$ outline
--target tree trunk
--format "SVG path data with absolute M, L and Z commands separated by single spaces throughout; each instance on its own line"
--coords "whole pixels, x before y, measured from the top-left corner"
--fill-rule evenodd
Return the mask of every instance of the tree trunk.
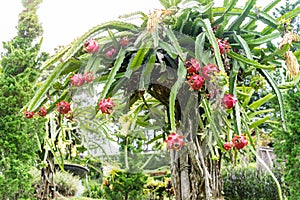
M 176 102 L 176 108 L 175 115 L 178 122 L 178 130 L 184 135 L 187 142 L 184 149 L 179 151 L 171 150 L 171 164 L 170 162 L 171 170 L 172 182 L 175 190 L 176 200 L 199 200 L 203 199 L 207 200 L 220 198 L 222 189 L 220 179 L 220 158 L 217 160 L 213 160 L 211 153 L 207 145 L 208 140 L 206 137 L 202 138 L 200 132 L 204 131 L 199 127 L 198 122 L 199 118 L 202 111 L 198 109 L 199 102 L 199 98 L 198 94 L 191 92 L 188 87 L 183 85 L 178 94 L 178 99 Z M 170 92 L 169 86 L 167 87 L 160 85 L 152 85 L 148 92 L 164 104 L 168 105 L 168 101 Z M 218 152 L 219 156 L 222 153 Z
M 55 173 L 54 159 L 53 154 L 49 151 L 48 157 L 47 160 L 47 166 L 41 169 L 41 179 L 39 187 L 37 193 L 38 199 L 41 200 L 55 199 L 56 198 L 55 191 L 56 193 L 56 189 L 54 181 L 54 171 Z
M 203 149 L 199 144 L 196 140 L 194 144 L 188 144 L 187 151 L 180 155 L 176 151 L 172 150 L 171 153 L 171 170 L 172 180 L 174 187 L 176 200 L 199 200 L 203 199 L 207 200 L 211 199 L 217 199 L 221 197 L 220 167 L 220 160 L 213 161 L 210 154 Z
M 199 125 L 199 121 L 203 112 L 198 106 L 201 101 L 201 97 L 199 93 L 191 91 L 188 84 L 184 82 L 178 93 L 175 105 L 175 117 L 177 121 L 177 131 L 184 136 L 186 143 L 185 147 L 179 151 L 170 150 L 171 161 L 170 165 L 171 169 L 171 173 L 172 183 L 174 187 L 175 195 L 176 200 L 185 200 L 218 199 L 221 195 L 220 168 L 220 156 L 218 160 L 212 160 L 211 149 L 208 148 L 208 142 L 212 142 L 213 138 L 208 139 L 201 134 L 205 131 Z M 170 91 L 177 79 L 177 71 L 170 68 L 165 72 L 161 72 L 161 66 L 153 69 L 149 86 L 147 92 L 160 101 L 168 110 Z M 133 73 L 126 86 L 127 94 L 135 94 L 131 97 L 131 101 L 134 102 L 134 97 L 139 98 L 139 94 L 137 86 L 142 72 L 138 71 Z M 160 81 L 162 77 L 173 77 L 170 79 L 164 79 L 164 81 Z M 205 127 L 205 121 L 203 121 L 203 127 Z

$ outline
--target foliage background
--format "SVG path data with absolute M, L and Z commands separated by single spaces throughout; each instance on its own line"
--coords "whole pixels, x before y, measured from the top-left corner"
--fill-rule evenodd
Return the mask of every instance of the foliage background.
M 37 80 L 39 74 L 37 68 L 45 58 L 46 54 L 39 54 L 40 45 L 39 40 L 42 33 L 42 28 L 38 21 L 36 13 L 36 6 L 41 1 L 24 1 L 24 10 L 19 14 L 18 35 L 10 41 L 3 44 L 5 51 L 2 55 L 1 65 L 3 70 L 0 76 L 0 156 L 0 195 L 2 199 L 14 199 L 29 198 L 33 191 L 31 183 L 32 177 L 29 172 L 30 168 L 35 164 L 37 157 L 37 152 L 40 148 L 37 144 L 37 137 L 43 134 L 43 125 L 42 120 L 27 120 L 20 111 L 27 102 L 32 98 L 35 89 L 32 84 Z

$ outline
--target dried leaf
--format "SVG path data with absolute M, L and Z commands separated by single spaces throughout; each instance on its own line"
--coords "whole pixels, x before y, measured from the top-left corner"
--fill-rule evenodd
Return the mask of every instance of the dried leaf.
M 288 32 L 284 34 L 283 39 L 280 44 L 279 47 L 279 49 L 283 49 L 281 48 L 286 44 L 290 44 L 291 46 L 292 42 L 297 41 L 297 37 L 299 37 L 292 31 L 290 32 Z
M 149 32 L 153 32 L 153 31 L 157 26 L 160 21 L 161 21 L 164 16 L 172 15 L 171 14 L 175 11 L 171 9 L 167 9 L 169 10 L 156 10 L 150 14 L 147 22 L 147 31 Z
M 296 57 L 293 53 L 292 51 L 287 51 L 285 54 L 286 59 L 286 63 L 287 69 L 290 74 L 293 78 L 298 75 L 299 71 L 299 64 Z

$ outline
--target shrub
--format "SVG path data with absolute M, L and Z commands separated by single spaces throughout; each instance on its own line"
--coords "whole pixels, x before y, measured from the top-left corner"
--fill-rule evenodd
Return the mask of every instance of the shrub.
M 288 196 L 291 200 L 299 198 L 300 194 L 300 175 L 299 171 L 300 163 L 300 148 L 299 144 L 300 140 L 300 118 L 299 114 L 300 110 L 299 106 L 300 102 L 299 97 L 300 99 L 300 93 L 298 89 L 292 89 L 285 95 L 286 107 L 287 131 L 284 131 L 279 128 L 273 130 L 272 135 L 274 143 L 274 150 L 278 158 L 278 161 L 284 163 L 284 182 L 288 187 L 290 192 Z
M 67 197 L 74 196 L 80 192 L 84 189 L 81 181 L 79 177 L 77 176 L 72 175 L 72 174 L 67 172 L 57 171 L 54 175 L 54 181 L 56 185 L 56 190 L 59 195 L 65 196 Z M 33 176 L 33 185 L 35 189 L 39 188 L 38 185 L 40 184 L 41 180 L 41 174 L 39 170 L 35 168 L 34 167 L 31 171 L 31 173 Z
M 270 175 L 258 171 L 254 168 L 248 168 L 244 167 L 242 168 L 235 168 L 227 169 L 223 174 L 223 182 L 224 184 L 223 189 L 224 195 L 226 200 L 241 200 L 239 199 L 248 200 L 271 200 L 269 199 L 275 200 L 279 199 L 278 194 L 277 187 L 274 181 Z M 275 172 L 276 177 L 279 181 L 281 180 L 279 173 Z
M 146 195 L 148 200 L 149 199 L 166 199 L 164 198 L 172 199 L 173 196 L 174 198 L 174 188 L 173 186 L 170 178 L 165 176 L 166 177 L 164 177 L 157 179 L 154 177 L 148 178 L 148 181 L 146 185 L 145 186 L 144 192 Z
M 24 9 L 20 14 L 17 29 L 19 34 L 10 41 L 2 43 L 4 51 L 1 55 L 0 65 L 2 66 L 0 77 L 0 161 L 0 197 L 4 200 L 10 199 L 11 200 L 31 197 L 33 190 L 31 186 L 32 178 L 29 172 L 30 168 L 34 165 L 39 149 L 37 137 L 42 137 L 43 133 L 43 120 L 36 117 L 30 120 L 26 118 L 24 114 L 20 111 L 32 97 L 35 91 L 33 84 L 38 78 L 38 69 L 46 54 L 39 54 L 41 44 L 37 42 L 42 35 L 41 25 L 38 21 L 36 10 L 40 1 L 23 1 Z
M 107 200 L 116 200 L 116 199 L 120 200 L 124 199 L 125 200 L 137 199 L 141 200 L 144 199 L 143 190 L 147 180 L 147 176 L 146 176 L 140 172 L 132 173 L 133 172 L 123 171 L 113 171 L 110 176 L 105 179 L 104 182 L 104 186 L 105 196 Z
M 104 196 L 104 192 L 99 181 L 93 180 L 89 180 L 86 186 L 85 186 L 86 188 L 84 194 L 83 192 L 83 196 L 93 198 L 100 198 Z
M 56 187 L 58 193 L 64 196 L 75 196 L 79 191 L 83 187 L 80 178 L 77 176 L 73 176 L 72 174 L 65 172 L 59 171 L 57 172 L 56 172 L 54 176 L 54 180 L 56 184 L 57 189 Z

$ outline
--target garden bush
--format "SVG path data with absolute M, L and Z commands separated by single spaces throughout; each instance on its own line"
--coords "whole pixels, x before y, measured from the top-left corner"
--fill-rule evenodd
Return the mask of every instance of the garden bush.
M 54 178 L 56 185 L 57 189 L 56 187 L 58 193 L 64 196 L 74 196 L 78 194 L 78 192 L 82 190 L 82 183 L 79 177 L 66 172 L 59 171 L 55 173 Z
M 147 176 L 140 172 L 135 172 L 135 173 L 127 171 L 113 171 L 108 178 L 104 180 L 104 184 L 105 198 L 108 200 L 133 200 L 137 199 L 141 200 L 145 198 L 144 193 L 143 195 L 144 184 L 145 186 L 147 180 Z
M 82 192 L 83 192 L 84 188 L 83 187 L 82 182 L 78 176 L 74 176 L 73 174 L 66 172 L 61 171 L 57 171 L 54 175 L 54 181 L 56 185 L 56 190 L 59 195 L 58 196 L 70 197 L 75 196 Z M 35 189 L 38 189 L 41 182 L 41 174 L 39 170 L 35 168 L 34 167 L 31 171 L 31 173 L 33 177 L 33 185 Z
M 86 197 L 95 198 L 100 198 L 104 196 L 104 191 L 102 187 L 100 182 L 97 180 L 89 180 L 85 186 L 85 190 L 82 196 Z
M 17 28 L 18 33 L 11 41 L 3 42 L 3 47 L 4 51 L 1 55 L 1 59 L 0 64 L 2 68 L 0 75 L 0 167 L 0 198 L 3 200 L 8 200 L 30 198 L 34 189 L 31 186 L 32 177 L 29 172 L 30 168 L 35 164 L 39 150 L 38 139 L 43 136 L 43 119 L 38 117 L 33 117 L 33 112 L 19 112 L 32 97 L 36 89 L 32 84 L 38 79 L 39 73 L 39 67 L 47 56 L 45 53 L 40 53 L 40 48 L 41 44 L 39 41 L 42 35 L 42 26 L 38 21 L 38 17 L 36 13 L 37 5 L 41 2 L 37 0 L 35 1 L 23 1 L 24 10 L 20 13 Z M 27 118 L 35 118 L 30 120 Z
M 300 94 L 299 90 L 295 88 L 296 89 L 289 90 L 285 96 L 286 104 L 287 127 L 287 131 L 284 131 L 280 128 L 274 129 L 272 133 L 274 144 L 274 150 L 278 158 L 278 162 L 282 162 L 284 166 L 284 181 L 287 186 L 289 190 L 288 198 L 292 200 L 299 199 L 300 195 L 300 175 L 299 171 L 300 163 L 300 148 L 299 144 L 300 140 L 300 119 L 299 114 L 300 110 L 299 106 L 300 102 Z
M 144 190 L 145 195 L 146 193 L 147 199 L 154 200 L 154 199 L 161 200 L 166 198 L 171 199 L 174 197 L 174 188 L 172 184 L 171 179 L 168 177 L 164 176 L 163 178 L 158 178 L 154 177 L 149 178 Z
M 255 168 L 251 167 L 236 167 L 234 168 L 226 169 L 223 174 L 223 182 L 224 184 L 223 189 L 224 195 L 226 200 L 242 200 L 240 199 L 247 200 L 275 200 L 279 199 L 278 194 L 277 188 L 276 184 L 271 176 L 263 172 L 258 172 Z M 281 177 L 279 172 L 274 172 L 274 173 L 281 184 Z

